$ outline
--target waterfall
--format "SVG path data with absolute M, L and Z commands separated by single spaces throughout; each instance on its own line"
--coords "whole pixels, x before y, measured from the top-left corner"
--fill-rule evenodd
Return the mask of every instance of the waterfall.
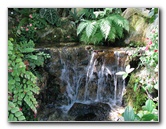
M 121 105 L 123 96 L 123 93 L 125 89 L 125 80 L 122 80 L 122 77 L 117 76 L 115 72 L 124 71 L 125 67 L 125 62 L 126 56 L 124 52 L 118 51 L 110 51 L 104 52 L 106 51 L 100 52 L 93 51 L 87 56 L 83 55 L 87 60 L 89 63 L 85 64 L 84 65 L 82 60 L 85 59 L 81 57 L 81 53 L 79 53 L 79 50 L 75 49 L 71 51 L 68 50 L 64 48 L 60 53 L 60 58 L 62 66 L 60 80 L 61 80 L 61 84 L 66 88 L 65 95 L 67 99 L 67 103 L 66 106 L 71 107 L 75 102 L 86 103 L 102 102 L 111 104 L 116 105 Z

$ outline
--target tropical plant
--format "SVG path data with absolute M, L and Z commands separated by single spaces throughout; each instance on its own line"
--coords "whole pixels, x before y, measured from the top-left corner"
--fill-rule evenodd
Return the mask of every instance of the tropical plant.
M 41 18 L 45 18 L 47 21 L 48 22 L 53 25 L 58 22 L 59 22 L 60 18 L 57 12 L 57 9 L 55 8 L 44 8 L 40 9 L 40 14 Z
M 43 55 L 39 54 L 40 55 L 35 55 L 31 54 L 35 51 L 33 41 L 26 42 L 26 41 L 19 43 L 13 43 L 16 42 L 12 39 L 11 39 L 9 40 L 8 41 L 8 120 L 11 121 L 19 121 L 28 120 L 26 114 L 27 112 L 24 113 L 23 108 L 25 110 L 30 108 L 33 112 L 35 114 L 37 114 L 37 108 L 38 104 L 36 98 L 35 99 L 35 94 L 39 94 L 39 88 L 37 85 L 37 77 L 33 74 L 29 68 L 33 66 L 33 70 L 35 66 L 35 65 L 40 66 L 42 65 L 44 61 L 43 60 L 45 59 L 41 59 Z M 26 108 L 22 106 L 24 105 L 27 104 Z
M 140 110 L 136 115 L 134 112 L 133 108 L 130 106 L 128 106 L 126 107 L 124 112 L 123 115 L 125 121 L 158 121 L 158 110 L 156 109 L 156 105 L 152 100 L 148 99 L 145 104 L 146 105 L 142 106 L 142 110 Z
M 158 58 L 159 54 L 158 49 L 158 26 L 156 26 L 151 32 L 148 38 L 147 39 L 148 42 L 146 47 L 144 48 L 145 52 L 146 53 L 142 53 L 140 57 L 139 56 L 140 62 L 139 67 L 143 68 L 144 72 L 144 76 L 136 77 L 135 82 L 133 85 L 133 90 L 134 92 L 138 92 L 138 88 L 139 90 L 141 88 L 144 93 L 145 95 L 146 93 L 146 98 L 145 105 L 141 107 L 143 108 L 140 110 L 136 110 L 134 114 L 136 115 L 133 115 L 133 111 L 130 111 L 137 108 L 136 105 L 133 105 L 133 109 L 129 108 L 131 109 L 126 108 L 125 112 L 127 112 L 128 116 L 124 115 L 124 119 L 127 120 L 130 115 L 132 116 L 136 116 L 136 117 L 129 120 L 148 121 L 158 121 L 158 113 L 159 115 L 158 108 L 158 80 Z M 134 56 L 137 56 L 141 54 L 135 53 Z M 146 79 L 144 78 L 146 75 Z M 134 101 L 136 101 L 135 99 Z M 136 118 L 138 119 L 135 119 Z
M 110 9 L 106 8 L 104 11 L 94 12 L 95 16 L 96 16 L 96 20 L 83 20 L 79 25 L 77 29 L 77 35 L 81 34 L 81 39 L 79 39 L 87 44 L 91 43 L 96 44 L 101 44 L 102 41 L 106 40 L 114 42 L 116 38 L 122 38 L 124 34 L 123 32 L 124 30 L 129 31 L 129 24 L 127 20 L 118 14 L 110 14 L 112 11 L 112 9 Z

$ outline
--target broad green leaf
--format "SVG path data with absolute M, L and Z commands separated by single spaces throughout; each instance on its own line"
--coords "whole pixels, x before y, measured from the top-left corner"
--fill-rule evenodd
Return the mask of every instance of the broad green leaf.
M 26 48 L 22 51 L 25 53 L 33 52 L 34 50 L 34 48 Z
M 16 117 L 15 118 L 14 116 L 13 121 L 18 121 Z
M 36 55 L 30 55 L 29 58 L 36 60 L 38 59 Z
M 19 82 L 20 80 L 21 79 L 17 76 L 16 78 L 15 76 L 15 80 Z
M 18 117 L 22 116 L 24 114 L 20 111 L 19 111 L 15 113 L 15 116 Z
M 140 119 L 143 121 L 150 121 L 155 118 L 155 115 L 153 114 L 147 114 L 143 115 L 144 116 Z
M 134 121 L 135 119 L 135 115 L 132 107 L 131 106 L 127 106 L 124 113 L 124 120 L 127 121 Z
M 150 112 L 154 111 L 152 110 L 156 108 L 154 107 L 156 107 L 154 102 L 153 101 L 149 99 L 149 100 L 146 101 L 145 106 L 143 106 L 143 109 L 148 111 Z
M 21 58 L 17 58 L 16 60 L 17 64 L 18 62 L 22 62 Z
M 25 117 L 23 116 L 21 116 L 17 118 L 19 119 L 17 120 L 21 121 L 25 120 Z
M 13 113 L 12 115 L 11 113 L 8 118 L 9 121 L 13 121 L 14 117 Z
M 15 112 L 19 111 L 19 108 L 17 107 L 15 107 L 11 109 L 12 114 L 13 113 L 17 113 Z
M 15 80 L 11 79 L 9 80 L 9 84 L 14 85 L 15 84 Z
M 9 107 L 14 108 L 15 106 L 15 104 L 14 103 L 9 101 L 8 104 Z

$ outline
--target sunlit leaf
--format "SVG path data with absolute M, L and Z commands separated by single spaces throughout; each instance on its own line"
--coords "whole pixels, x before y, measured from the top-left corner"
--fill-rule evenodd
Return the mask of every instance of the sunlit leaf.
M 154 102 L 152 100 L 148 99 L 145 104 L 145 106 L 143 106 L 143 109 L 148 111 L 150 112 L 154 111 L 152 110 L 155 109 L 155 107 L 156 107 Z
M 147 114 L 143 115 L 144 116 L 140 119 L 143 121 L 152 121 L 150 120 L 154 119 L 155 115 L 153 114 Z
M 126 73 L 127 72 L 121 71 L 119 72 L 117 72 L 116 75 L 122 75 Z
M 127 106 L 124 113 L 124 120 L 127 121 L 134 121 L 135 119 L 135 115 L 132 107 L 131 106 Z
M 15 107 L 11 109 L 12 114 L 13 113 L 17 113 L 15 112 L 19 111 L 19 108 L 17 107 Z

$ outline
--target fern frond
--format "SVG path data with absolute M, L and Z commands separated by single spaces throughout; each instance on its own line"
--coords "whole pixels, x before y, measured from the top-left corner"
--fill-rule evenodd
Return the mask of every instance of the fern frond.
M 114 14 L 109 17 L 108 18 L 109 20 L 114 22 L 126 30 L 129 31 L 129 23 L 126 19 L 121 16 L 117 14 Z
M 97 32 L 90 38 L 90 42 L 93 43 L 94 43 L 94 45 L 100 44 L 103 39 L 103 37 L 101 33 L 101 31 L 97 30 Z
M 81 22 L 77 28 L 77 35 L 79 35 L 84 29 L 88 24 L 87 22 Z
M 119 27 L 119 24 L 118 24 L 114 22 L 112 23 L 115 28 L 116 33 L 115 31 L 116 37 L 121 38 L 123 37 L 123 29 L 120 25 Z
M 115 40 L 116 36 L 116 29 L 112 24 L 111 28 L 108 38 L 108 40 L 113 41 Z
M 89 42 L 89 38 L 87 36 L 85 31 L 84 31 L 81 36 L 80 41 L 85 43 L 86 44 L 90 43 Z
M 101 19 L 100 24 L 100 29 L 102 33 L 105 38 L 105 40 L 106 40 L 110 32 L 111 26 L 110 27 L 110 22 L 106 19 Z
M 129 31 L 129 21 L 125 19 L 124 22 L 124 27 L 123 27 L 128 33 Z
M 96 26 L 96 21 L 92 21 L 94 22 L 89 22 L 87 26 L 86 27 L 86 33 L 88 38 L 93 34 L 91 33 L 96 33 L 93 31 L 96 31 L 95 27 L 96 29 L 95 24 Z

